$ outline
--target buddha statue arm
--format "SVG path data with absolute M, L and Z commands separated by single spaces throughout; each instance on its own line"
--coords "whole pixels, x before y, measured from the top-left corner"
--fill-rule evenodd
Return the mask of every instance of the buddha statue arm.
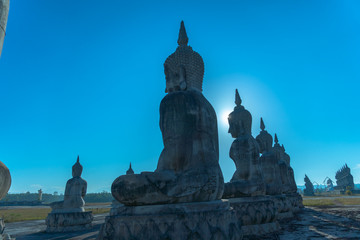
M 85 196 L 87 192 L 87 183 L 84 179 L 84 183 L 82 189 L 81 196 L 84 197 L 85 197 Z

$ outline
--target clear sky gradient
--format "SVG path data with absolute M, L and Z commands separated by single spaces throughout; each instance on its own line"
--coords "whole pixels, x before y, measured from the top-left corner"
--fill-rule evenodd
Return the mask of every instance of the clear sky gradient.
M 360 1 L 220 1 L 158 1 L 28 0 L 12 0 L 3 52 L 0 62 L 0 158 L 10 169 L 12 176 L 11 192 L 34 192 L 40 188 L 45 192 L 64 191 L 65 183 L 71 176 L 71 168 L 78 154 L 84 167 L 83 178 L 88 181 L 88 192 L 109 191 L 113 180 L 127 171 L 130 160 L 136 173 L 154 170 L 163 145 L 159 125 L 159 104 L 165 93 L 164 61 L 176 48 L 180 21 L 184 20 L 191 47 L 202 55 L 205 63 L 204 94 L 214 107 L 218 116 L 220 151 L 220 163 L 226 181 L 228 182 L 236 168 L 228 153 L 233 140 L 227 132 L 226 114 L 233 109 L 235 88 L 239 89 L 244 105 L 253 115 L 253 136 L 259 133 L 260 116 L 264 119 L 267 130 L 272 134 L 276 133 L 289 154 L 298 186 L 302 185 L 305 173 L 313 181 L 320 183 L 328 176 L 335 181 L 335 172 L 346 162 L 351 169 L 356 183 L 360 182 L 359 73 L 360 59 Z

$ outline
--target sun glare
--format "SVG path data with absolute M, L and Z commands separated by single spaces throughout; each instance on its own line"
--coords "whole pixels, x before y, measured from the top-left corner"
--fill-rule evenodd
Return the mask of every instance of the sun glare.
M 228 126 L 228 116 L 232 111 L 233 110 L 225 109 L 227 110 L 223 110 L 221 114 L 221 122 L 223 126 Z

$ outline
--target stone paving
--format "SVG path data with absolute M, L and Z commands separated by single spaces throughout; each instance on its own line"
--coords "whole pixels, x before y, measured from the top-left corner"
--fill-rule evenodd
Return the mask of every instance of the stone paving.
M 316 239 L 360 239 L 360 206 L 332 206 L 330 207 L 309 207 L 304 209 L 301 213 L 297 214 L 293 220 L 281 222 L 281 231 L 277 233 L 259 237 L 248 237 L 243 239 L 248 240 L 293 240 Z M 43 232 L 46 228 L 44 220 L 30 221 L 6 224 L 6 228 L 5 232 L 10 234 L 18 240 L 40 240 L 44 239 L 55 240 L 63 240 L 67 239 L 76 240 L 86 240 L 95 239 L 97 235 L 101 225 L 104 221 L 106 214 L 94 215 L 93 230 L 80 232 L 56 234 L 48 234 Z

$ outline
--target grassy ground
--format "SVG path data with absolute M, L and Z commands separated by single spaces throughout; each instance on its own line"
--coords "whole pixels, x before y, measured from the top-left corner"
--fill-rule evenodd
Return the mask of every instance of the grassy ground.
M 342 205 L 360 205 L 360 198 L 344 198 L 340 197 L 328 198 L 324 197 L 324 198 L 313 199 L 305 198 L 307 197 L 303 198 L 303 202 L 304 206 L 323 206 Z
M 48 214 L 51 210 L 50 208 L 23 208 L 21 209 L 8 209 L 0 210 L 0 215 L 5 221 L 5 223 L 24 221 L 31 220 L 41 220 L 46 218 Z M 94 208 L 90 210 L 94 213 L 92 214 L 97 214 L 108 213 L 110 210 L 110 208 Z

